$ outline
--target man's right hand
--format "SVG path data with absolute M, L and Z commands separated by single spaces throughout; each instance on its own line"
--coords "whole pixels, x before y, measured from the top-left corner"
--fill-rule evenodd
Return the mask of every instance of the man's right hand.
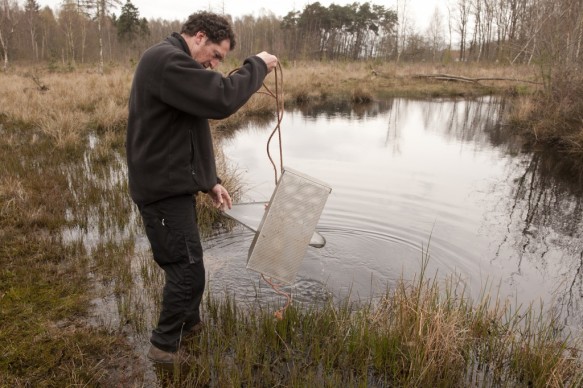
M 277 65 L 278 61 L 277 57 L 268 53 L 264 51 L 256 55 L 259 57 L 264 61 L 267 67 L 268 71 L 268 73 L 272 71 Z

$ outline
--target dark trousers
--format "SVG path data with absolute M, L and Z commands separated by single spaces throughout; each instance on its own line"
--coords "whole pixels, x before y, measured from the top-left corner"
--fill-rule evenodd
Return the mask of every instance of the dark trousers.
M 139 207 L 155 261 L 165 271 L 165 283 L 161 310 L 157 326 L 152 332 L 150 342 L 160 349 L 171 352 L 177 351 L 182 337 L 191 330 L 194 325 L 200 322 L 200 313 L 199 309 L 205 285 L 205 273 L 202 248 L 196 218 L 194 196 L 186 195 L 162 200 L 154 203 Z

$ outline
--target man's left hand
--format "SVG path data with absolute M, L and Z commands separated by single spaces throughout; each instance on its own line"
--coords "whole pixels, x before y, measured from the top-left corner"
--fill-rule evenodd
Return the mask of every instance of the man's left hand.
M 232 201 L 230 196 L 227 190 L 220 184 L 216 184 L 208 194 L 212 198 L 214 206 L 222 210 L 226 208 L 231 209 L 232 207 Z

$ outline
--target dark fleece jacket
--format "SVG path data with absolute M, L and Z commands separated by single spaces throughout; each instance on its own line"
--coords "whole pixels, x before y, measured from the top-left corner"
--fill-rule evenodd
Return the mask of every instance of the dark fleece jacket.
M 129 113 L 126 144 L 130 193 L 133 200 L 140 206 L 170 197 L 208 191 L 220 181 L 217 176 L 211 133 L 207 119 L 223 119 L 236 112 L 260 88 L 267 73 L 267 67 L 261 58 L 254 56 L 246 59 L 240 70 L 228 77 L 224 77 L 219 73 L 207 70 L 192 58 L 187 44 L 179 34 L 175 33 L 146 51 L 138 64 L 133 80 L 129 102 Z

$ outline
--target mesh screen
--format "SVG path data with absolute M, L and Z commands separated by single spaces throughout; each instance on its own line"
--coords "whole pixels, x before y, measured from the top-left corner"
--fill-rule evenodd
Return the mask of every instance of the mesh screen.
M 293 283 L 303 259 L 331 189 L 325 184 L 315 179 L 290 169 L 285 169 L 276 187 L 250 248 L 247 268 L 258 272 L 287 284 Z

